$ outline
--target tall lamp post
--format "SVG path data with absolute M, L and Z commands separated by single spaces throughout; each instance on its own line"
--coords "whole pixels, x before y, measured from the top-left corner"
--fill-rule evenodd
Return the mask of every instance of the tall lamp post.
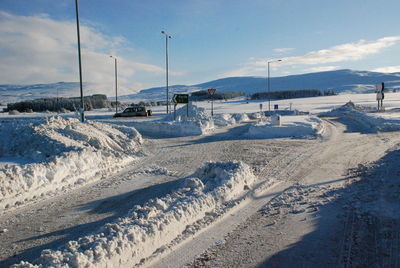
M 165 35 L 166 47 L 166 95 L 167 105 L 166 112 L 168 115 L 169 111 L 169 97 L 168 80 L 168 39 L 169 39 L 172 37 L 165 32 L 166 31 L 161 31 L 161 33 Z
M 276 62 L 280 62 L 282 61 L 280 58 L 279 60 L 275 60 L 269 61 L 267 62 L 268 66 L 268 77 L 267 81 L 268 89 L 268 101 L 269 113 L 271 110 L 271 104 L 270 87 L 270 63 Z
M 117 80 L 117 58 L 112 56 L 109 57 L 114 58 L 115 66 L 115 97 L 116 103 L 115 101 L 116 107 L 116 113 L 118 113 L 118 105 L 117 94 L 118 90 L 117 92 L 118 87 Z
M 77 31 L 78 50 L 79 66 L 80 87 L 81 101 L 81 111 L 80 109 L 81 117 L 81 122 L 84 122 L 84 103 L 83 92 L 82 75 L 81 56 L 80 36 L 79 19 L 79 15 L 78 0 L 75 0 L 76 12 Z

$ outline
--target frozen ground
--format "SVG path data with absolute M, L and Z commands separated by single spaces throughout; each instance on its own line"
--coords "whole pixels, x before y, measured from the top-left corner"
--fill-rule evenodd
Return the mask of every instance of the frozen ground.
M 155 110 L 155 118 L 130 119 L 111 119 L 108 111 L 88 114 L 89 123 L 83 124 L 73 119 L 51 118 L 43 120 L 40 115 L 26 117 L 18 115 L 16 120 L 3 115 L 0 130 L 9 142 L 1 143 L 4 176 L 0 233 L 0 267 L 21 263 L 15 267 L 31 267 L 30 262 L 44 267 L 66 265 L 72 267 L 129 267 L 133 266 L 170 267 L 192 266 L 197 267 L 292 267 L 296 264 L 304 267 L 335 266 L 383 266 L 399 264 L 398 224 L 397 214 L 399 207 L 397 192 L 399 188 L 397 165 L 400 120 L 395 101 L 388 102 L 386 113 L 374 113 L 371 95 L 351 95 L 353 103 L 364 106 L 339 107 L 350 100 L 350 95 L 285 101 L 301 111 L 328 111 L 319 119 L 315 114 L 298 116 L 281 116 L 281 126 L 271 124 L 267 119 L 255 116 L 259 108 L 259 102 L 236 101 L 215 103 L 216 115 L 212 121 L 206 110 L 192 106 L 192 120 L 185 120 L 185 107 L 178 111 L 179 122 L 162 119 L 163 110 Z M 17 132 L 31 139 L 18 141 Z M 28 185 L 22 174 L 30 174 Z M 37 170 L 56 170 L 52 172 L 41 173 Z M 207 109 L 208 103 L 196 103 Z M 72 161 L 74 165 L 61 169 Z M 9 174 L 16 174 L 11 181 Z M 84 154 L 81 159 L 75 154 Z M 84 180 L 74 181 L 83 176 Z

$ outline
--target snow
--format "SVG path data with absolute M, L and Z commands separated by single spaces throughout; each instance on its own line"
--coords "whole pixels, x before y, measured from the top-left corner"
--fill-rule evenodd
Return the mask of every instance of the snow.
M 192 224 L 226 202 L 242 197 L 251 186 L 256 182 L 256 178 L 251 171 L 249 166 L 241 162 L 208 162 L 191 177 L 181 180 L 176 189 L 163 197 L 150 200 L 142 206 L 137 205 L 124 217 L 119 219 L 115 222 L 107 224 L 97 233 L 81 238 L 77 241 L 71 241 L 58 250 L 44 250 L 34 266 L 26 262 L 22 262 L 18 265 L 14 265 L 11 267 L 89 267 L 93 266 L 100 267 L 123 267 L 129 264 L 131 266 L 139 263 L 141 259 L 148 257 L 157 249 L 167 244 Z
M 69 188 L 85 184 L 91 181 L 98 180 L 104 176 L 120 169 L 130 162 L 137 158 L 142 140 L 141 135 L 133 128 L 121 126 L 111 126 L 106 124 L 95 122 L 82 123 L 73 118 L 51 117 L 42 120 L 38 119 L 33 122 L 23 120 L 9 121 L 2 121 L 0 125 L 0 134 L 3 138 L 0 142 L 0 157 L 8 162 L 12 159 L 14 163 L 2 165 L 0 169 L 0 197 L 1 203 L 0 210 L 8 209 L 39 198 L 54 195 L 59 191 L 65 191 Z
M 199 107 L 198 106 L 191 103 L 189 103 L 177 109 L 175 113 L 176 118 L 185 118 L 187 117 L 195 120 L 208 121 L 211 119 L 210 114 L 207 113 L 205 108 Z M 173 121 L 174 119 L 174 112 L 172 112 L 163 119 L 166 121 Z
M 369 131 L 393 131 L 400 130 L 400 120 L 399 116 L 397 112 L 385 113 L 377 112 L 373 111 L 370 107 L 365 107 L 358 105 L 356 105 L 352 102 L 348 102 L 342 106 L 331 111 L 322 113 L 319 115 L 322 117 L 329 117 L 340 116 L 347 120 L 351 120 L 367 127 Z
M 320 119 L 315 116 L 280 116 L 280 120 L 281 124 L 277 125 L 270 120 L 263 119 L 255 124 L 251 125 L 248 131 L 245 135 L 248 138 L 258 138 L 269 139 L 273 138 L 294 137 L 298 138 L 301 137 L 306 137 L 317 136 L 322 134 L 324 130 L 324 124 Z
M 217 127 L 231 126 L 245 122 L 249 122 L 250 118 L 263 119 L 257 123 L 253 121 L 248 132 L 245 136 L 249 138 L 268 138 L 291 137 L 300 137 L 314 135 L 318 135 L 323 132 L 323 128 L 321 120 L 314 116 L 286 116 L 282 117 L 283 123 L 281 127 L 275 126 L 265 119 L 261 113 L 252 113 L 248 115 L 245 113 L 227 113 L 217 114 L 213 116 L 207 113 L 206 109 L 193 104 L 189 104 L 189 117 L 187 117 L 187 105 L 183 106 L 176 111 L 176 119 L 175 121 L 173 113 L 168 115 L 162 120 L 147 121 L 143 121 L 132 123 L 139 132 L 148 133 L 157 133 L 162 136 L 175 137 L 204 135 L 212 132 Z M 292 114 L 288 110 L 286 114 Z
M 213 130 L 214 128 L 212 121 L 188 120 L 180 120 L 179 117 L 177 121 L 149 121 L 135 122 L 131 124 L 141 133 L 156 135 L 164 137 L 173 137 L 192 136 L 196 136 L 206 134 Z M 128 123 L 124 122 L 122 124 L 126 125 Z
M 0 168 L 2 168 L 6 166 L 18 165 L 22 165 L 30 163 L 33 160 L 27 159 L 26 159 L 23 157 L 0 157 Z
M 142 133 L 156 133 L 161 136 L 173 137 L 205 135 L 213 132 L 215 128 L 249 122 L 248 131 L 242 136 L 248 138 L 267 139 L 287 137 L 315 137 L 324 134 L 324 123 L 314 115 L 304 115 L 280 116 L 281 125 L 276 125 L 256 112 L 250 113 L 218 113 L 212 117 L 205 108 L 190 103 L 189 108 L 189 119 L 186 115 L 187 109 L 186 105 L 179 108 L 176 112 L 177 120 L 173 121 L 173 113 L 160 120 L 122 121 L 112 121 L 102 120 L 103 123 L 91 121 L 87 124 L 82 124 L 75 118 L 49 117 L 42 119 L 38 117 L 29 117 L 30 121 L 20 117 L 16 120 L 3 120 L 1 124 L 0 133 L 3 138 L 0 142 L 1 154 L 0 176 L 5 180 L 1 187 L 1 210 L 20 205 L 30 200 L 54 194 L 58 191 L 65 191 L 69 188 L 87 183 L 93 180 L 98 180 L 107 173 L 114 172 L 122 167 L 128 162 L 133 160 L 137 154 L 141 140 L 141 136 L 136 130 Z M 319 115 L 324 116 L 336 116 L 341 115 L 348 119 L 368 125 L 371 130 L 382 131 L 396 130 L 400 129 L 400 120 L 397 113 L 371 113 L 372 108 L 358 105 L 350 102 L 348 104 Z M 260 118 L 256 121 L 252 121 L 248 118 Z
M 302 98 L 279 100 L 271 100 L 271 108 L 273 108 L 275 104 L 279 106 L 279 109 L 296 110 L 304 112 L 308 112 L 312 114 L 316 114 L 322 112 L 326 112 L 339 107 L 348 102 L 352 101 L 358 105 L 366 106 L 372 108 L 376 108 L 377 105 L 375 92 L 370 94 L 342 94 L 334 96 L 326 96 L 307 98 Z M 262 103 L 265 111 L 268 106 L 268 100 L 257 100 L 235 99 L 237 100 L 221 101 L 214 101 L 214 110 L 217 114 L 228 113 L 256 113 L 260 111 L 259 105 Z M 384 105 L 387 111 L 400 105 L 400 92 L 390 92 L 385 94 Z M 196 102 L 195 105 L 205 108 L 209 113 L 211 109 L 211 104 L 206 102 Z
M 260 101 L 235 100 L 230 102 L 218 101 L 214 102 L 214 115 L 211 116 L 209 102 L 189 103 L 189 117 L 187 117 L 187 106 L 180 107 L 176 112 L 176 121 L 173 114 L 165 116 L 161 110 L 166 107 L 156 107 L 153 118 L 110 119 L 114 111 L 103 110 L 87 113 L 91 119 L 84 123 L 79 122 L 72 113 L 50 118 L 48 113 L 20 114 L 16 115 L 0 114 L 0 214 L 28 203 L 53 196 L 93 182 L 105 179 L 143 156 L 142 147 L 145 141 L 141 136 L 167 137 L 206 136 L 225 128 L 232 129 L 237 126 L 244 130 L 224 133 L 226 139 L 260 139 L 293 138 L 309 141 L 325 135 L 326 127 L 323 117 L 337 117 L 347 126 L 361 126 L 371 132 L 400 131 L 400 111 L 393 108 L 398 106 L 399 93 L 390 93 L 385 101 L 386 111 L 376 112 L 374 94 L 348 95 L 276 101 L 271 104 L 278 104 L 287 113 L 280 116 L 280 125 L 275 124 L 269 117 L 265 117 L 259 110 Z M 212 222 L 218 217 L 216 211 L 228 203 L 234 208 L 261 180 L 253 172 L 260 169 L 239 161 L 205 162 L 194 174 L 189 177 L 177 175 L 163 166 L 146 167 L 136 174 L 156 174 L 176 177 L 172 187 L 164 190 L 169 192 L 151 199 L 147 198 L 143 204 L 132 207 L 124 215 L 87 235 L 71 241 L 56 249 L 45 249 L 33 264 L 24 261 L 13 267 L 121 267 L 138 264 L 158 251 L 162 251 L 185 231 L 198 228 L 199 222 L 206 217 Z M 268 205 L 265 209 L 290 208 L 292 214 L 302 214 L 306 207 L 301 197 L 305 195 L 315 195 L 332 190 L 328 186 L 308 187 L 295 184 Z M 378 193 L 371 191 L 372 198 L 368 200 L 369 210 L 377 214 L 382 203 L 378 201 Z M 399 209 L 396 203 L 388 203 L 387 218 Z M 312 113 L 307 115 L 290 115 L 289 108 Z M 260 167 L 269 169 L 268 160 L 259 159 Z M 324 203 L 333 200 L 337 195 L 324 198 Z M 0 234 L 11 233 L 5 228 L 0 228 Z M 264 180 L 277 180 L 269 177 Z
M 233 125 L 250 120 L 246 113 L 238 114 L 239 113 L 230 114 L 219 114 L 212 116 L 207 112 L 205 108 L 189 103 L 189 110 L 187 110 L 187 105 L 185 105 L 176 110 L 176 114 L 170 113 L 161 119 L 144 121 L 144 120 L 129 122 L 123 120 L 111 122 L 114 124 L 130 125 L 135 127 L 139 132 L 152 135 L 157 134 L 157 136 L 166 137 L 175 137 L 194 136 L 205 135 L 211 133 L 218 127 Z
M 212 119 L 213 119 L 215 125 L 220 127 L 222 126 L 226 126 L 238 124 L 244 122 L 246 122 L 250 120 L 249 116 L 245 113 L 238 113 L 230 114 L 224 113 L 226 114 L 220 114 L 214 115 Z
M 387 74 L 383 73 L 349 70 L 336 70 L 330 71 L 280 77 L 272 77 L 271 82 L 274 86 L 274 90 L 284 90 L 317 88 L 323 91 L 331 89 L 338 93 L 348 92 L 359 93 L 373 92 L 375 89 L 375 84 L 384 80 L 388 88 L 399 88 L 399 78 L 398 74 Z M 3 103 L 8 103 L 32 99 L 47 97 L 70 97 L 79 95 L 79 83 L 75 82 L 61 82 L 50 84 L 18 85 L 0 85 L 0 98 Z M 241 91 L 248 95 L 265 90 L 265 85 L 266 77 L 229 77 L 194 85 L 173 85 L 169 86 L 170 94 L 187 93 L 202 90 L 206 90 L 211 87 L 215 87 L 218 92 L 234 91 L 238 92 Z M 141 100 L 150 101 L 156 101 L 165 100 L 165 87 L 144 89 L 135 94 L 118 96 L 118 99 L 136 103 Z M 85 82 L 85 93 L 90 95 L 98 93 L 98 85 Z

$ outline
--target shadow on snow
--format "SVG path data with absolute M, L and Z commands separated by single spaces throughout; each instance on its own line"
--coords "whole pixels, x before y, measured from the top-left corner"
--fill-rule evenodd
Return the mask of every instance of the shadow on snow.
M 390 152 L 375 163 L 371 169 L 361 166 L 357 169 L 350 171 L 351 175 L 344 179 L 353 182 L 346 187 L 325 193 L 338 198 L 319 207 L 314 219 L 314 230 L 302 237 L 300 241 L 296 242 L 262 262 L 258 267 L 387 267 L 400 267 L 400 198 L 398 194 L 400 187 L 400 168 L 398 164 L 400 157 L 400 150 Z

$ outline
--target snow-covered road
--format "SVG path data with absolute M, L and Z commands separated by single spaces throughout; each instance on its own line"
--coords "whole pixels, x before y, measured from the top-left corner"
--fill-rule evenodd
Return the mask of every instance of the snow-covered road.
M 318 151 L 298 167 L 298 173 L 286 178 L 286 182 L 277 189 L 268 190 L 264 193 L 271 196 L 263 207 L 240 224 L 222 240 L 210 248 L 187 266 L 194 267 L 400 267 L 399 244 L 399 210 L 400 168 L 397 163 L 399 158 L 399 132 L 369 133 L 366 126 L 343 118 L 339 120 L 329 119 L 330 138 L 318 147 Z
M 145 139 L 143 151 L 148 155 L 140 159 L 129 167 L 114 176 L 40 202 L 4 213 L 0 219 L 0 225 L 9 231 L 0 235 L 0 266 L 5 266 L 24 260 L 31 261 L 39 256 L 41 250 L 48 248 L 53 248 L 84 235 L 122 215 L 131 207 L 136 204 L 141 204 L 151 198 L 157 197 L 174 188 L 173 180 L 192 175 L 205 161 L 224 161 L 239 160 L 249 164 L 256 175 L 261 174 L 270 177 L 280 176 L 286 166 L 290 166 L 299 161 L 303 152 L 309 150 L 310 145 L 314 145 L 321 142 L 315 139 L 253 140 L 242 139 L 238 137 L 248 129 L 247 123 L 218 129 L 211 135 L 191 137 Z
M 41 201 L 37 200 L 31 204 L 5 212 L 0 216 L 0 226 L 8 230 L 0 234 L 0 267 L 6 267 L 22 260 L 31 262 L 38 257 L 43 249 L 54 248 L 91 233 L 105 224 L 125 215 L 127 211 L 135 205 L 142 205 L 150 199 L 160 197 L 174 190 L 180 179 L 191 175 L 207 161 L 241 161 L 249 166 L 259 182 L 248 194 L 248 198 L 228 213 L 216 212 L 213 221 L 201 220 L 193 226 L 194 231 L 179 237 L 143 261 L 143 266 L 166 267 L 176 267 L 187 265 L 198 267 L 233 267 L 276 266 L 293 267 L 294 263 L 304 266 L 346 264 L 356 248 L 348 238 L 354 234 L 354 214 L 343 208 L 352 199 L 341 193 L 352 190 L 351 182 L 359 180 L 358 173 L 386 155 L 388 149 L 394 150 L 399 142 L 398 132 L 375 132 L 359 121 L 354 122 L 344 116 L 341 120 L 324 119 L 325 131 L 322 138 L 284 139 L 257 139 L 243 138 L 249 127 L 249 122 L 218 128 L 211 134 L 199 136 L 172 138 L 144 136 L 143 147 L 144 157 L 139 158 L 117 174 Z M 208 248 L 208 250 L 193 262 L 194 258 Z M 379 177 L 385 173 L 378 172 Z

